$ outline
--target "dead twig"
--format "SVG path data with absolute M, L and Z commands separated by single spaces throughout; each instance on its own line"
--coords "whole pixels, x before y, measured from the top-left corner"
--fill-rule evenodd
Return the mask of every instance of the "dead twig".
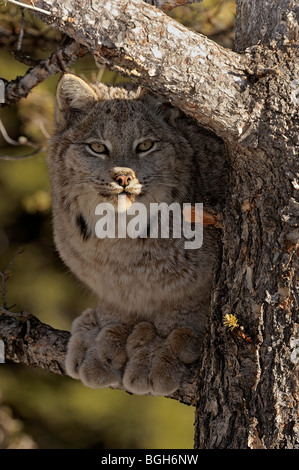
M 51 15 L 51 12 L 49 12 L 40 8 L 33 6 L 35 5 L 25 4 L 24 3 L 14 0 L 6 0 L 10 3 L 14 4 L 23 8 L 27 8 L 35 11 L 41 13 L 48 15 Z
M 83 56 L 87 53 L 87 49 L 80 44 L 72 41 L 66 45 L 62 45 L 48 58 L 44 60 L 39 60 L 38 64 L 28 70 L 25 75 L 17 78 L 5 84 L 5 102 L 0 104 L 0 107 L 4 107 L 9 106 L 17 102 L 21 99 L 26 97 L 33 88 L 46 79 L 60 72 L 65 72 L 69 66 L 73 64 L 77 59 Z
M 33 156 L 38 154 L 39 153 L 44 152 L 47 150 L 44 148 L 38 148 L 32 152 L 28 154 L 17 156 L 13 156 L 2 154 L 0 154 L 0 160 L 13 161 L 17 161 L 29 158 Z
M 19 51 L 21 50 L 24 34 L 25 18 L 24 9 L 25 8 L 21 7 L 21 17 L 22 15 L 21 23 L 21 27 L 19 36 L 17 46 L 17 51 Z
M 18 156 L 0 154 L 0 159 L 3 160 L 16 161 L 28 158 L 46 150 L 46 148 L 38 146 L 35 143 L 28 141 L 27 137 L 23 136 L 19 137 L 18 141 L 11 139 L 8 135 L 4 125 L 3 124 L 1 120 L 0 121 L 0 131 L 5 141 L 9 144 L 14 146 L 27 145 L 36 149 L 27 154 Z

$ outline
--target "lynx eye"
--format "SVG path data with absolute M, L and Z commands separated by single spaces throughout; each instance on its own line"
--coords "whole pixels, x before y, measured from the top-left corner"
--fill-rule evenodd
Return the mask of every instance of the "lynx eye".
M 149 150 L 154 146 L 154 142 L 150 141 L 144 141 L 137 145 L 136 150 L 138 152 L 145 152 Z
M 91 143 L 93 144 L 89 144 L 90 149 L 94 152 L 99 154 L 108 153 L 110 153 L 109 152 L 107 148 L 104 144 L 98 143 Z

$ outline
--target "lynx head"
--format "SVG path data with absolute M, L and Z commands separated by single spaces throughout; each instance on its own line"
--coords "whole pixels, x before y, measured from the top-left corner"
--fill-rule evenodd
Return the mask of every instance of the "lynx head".
M 192 170 L 192 149 L 180 130 L 180 111 L 163 103 L 155 97 L 139 88 L 128 85 L 114 87 L 101 84 L 90 84 L 73 74 L 65 74 L 58 83 L 56 101 L 56 110 L 54 135 L 50 141 L 48 161 L 54 194 L 58 189 L 62 204 L 71 205 L 74 200 L 88 220 L 88 213 L 92 214 L 96 205 L 102 202 L 109 202 L 117 206 L 118 195 L 125 194 L 128 206 L 135 201 L 143 202 L 146 206 L 152 202 L 189 202 L 190 174 Z

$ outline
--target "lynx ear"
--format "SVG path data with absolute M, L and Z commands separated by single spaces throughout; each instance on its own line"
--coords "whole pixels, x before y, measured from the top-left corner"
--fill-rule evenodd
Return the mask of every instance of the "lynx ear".
M 159 98 L 154 95 L 150 93 L 146 94 L 146 92 L 142 98 L 144 102 L 148 103 L 153 111 L 154 109 L 155 114 L 162 116 L 165 121 L 174 126 L 176 125 L 176 120 L 184 114 L 179 108 L 174 107 L 171 103 L 167 102 L 160 97 Z
M 98 96 L 93 87 L 82 79 L 72 74 L 64 74 L 58 83 L 56 94 L 56 125 L 65 126 L 71 119 L 75 121 L 79 114 L 85 113 L 89 110 L 92 103 L 98 100 Z
M 164 102 L 160 104 L 160 105 L 157 109 L 157 114 L 161 114 L 168 123 L 174 126 L 175 126 L 176 122 L 177 119 L 183 115 L 183 113 L 180 109 L 175 107 L 171 104 L 168 102 Z

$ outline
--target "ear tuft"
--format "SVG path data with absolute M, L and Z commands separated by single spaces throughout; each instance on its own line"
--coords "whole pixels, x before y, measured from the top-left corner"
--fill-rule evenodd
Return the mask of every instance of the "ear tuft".
M 83 113 L 87 111 L 92 103 L 98 100 L 98 97 L 96 92 L 92 86 L 76 75 L 67 73 L 62 76 L 57 85 L 56 98 L 56 124 L 64 125 L 69 121 L 69 117 L 73 114 Z
M 91 103 L 93 101 L 97 100 L 97 95 L 95 91 L 92 86 L 79 77 L 75 75 L 71 74 L 64 74 L 58 83 L 57 88 L 56 96 L 58 105 L 61 110 L 65 110 L 68 108 L 74 108 L 79 109 L 88 107 Z

